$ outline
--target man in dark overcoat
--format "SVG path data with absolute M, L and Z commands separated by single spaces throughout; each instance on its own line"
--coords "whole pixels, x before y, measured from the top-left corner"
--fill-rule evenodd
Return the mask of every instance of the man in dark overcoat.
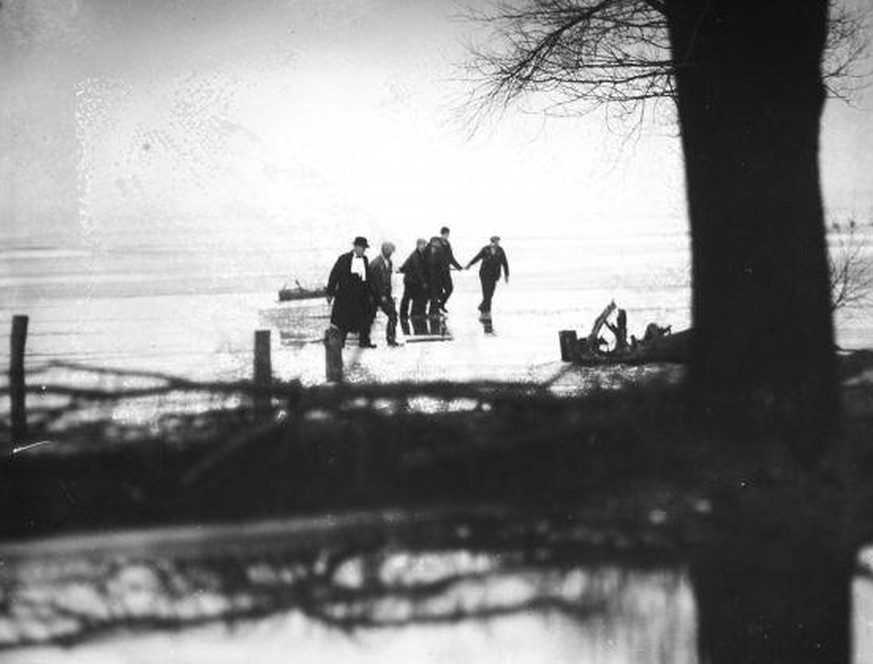
M 450 239 L 450 229 L 445 226 L 441 228 L 440 237 L 432 239 L 431 244 L 436 246 L 433 252 L 435 258 L 432 262 L 435 274 L 433 279 L 437 296 L 438 312 L 447 313 L 446 305 L 454 290 L 451 271 L 453 267 L 457 270 L 463 269 L 454 256 Z
M 371 290 L 367 282 L 369 264 L 364 252 L 369 246 L 366 238 L 360 236 L 354 239 L 353 250 L 338 257 L 330 274 L 327 287 L 328 302 L 332 304 L 331 324 L 339 330 L 343 342 L 350 331 L 359 333 L 359 347 L 368 348 L 376 347 L 370 342 L 370 329 L 373 313 L 373 300 Z
M 399 269 L 403 275 L 404 291 L 400 304 L 400 320 L 408 320 L 410 313 L 410 303 L 412 316 L 425 316 L 429 287 L 429 274 L 427 251 L 428 241 L 420 237 L 416 242 L 416 247 L 410 254 Z
M 433 236 L 428 243 L 425 252 L 427 265 L 428 283 L 429 283 L 428 296 L 429 303 L 428 312 L 429 316 L 439 316 L 442 310 L 441 304 L 445 289 L 445 275 L 447 270 L 442 241 L 439 236 Z

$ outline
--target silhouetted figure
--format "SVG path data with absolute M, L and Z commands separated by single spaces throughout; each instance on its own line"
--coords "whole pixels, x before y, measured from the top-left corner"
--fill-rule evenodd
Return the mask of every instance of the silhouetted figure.
M 468 269 L 477 262 L 481 261 L 479 273 L 483 299 L 478 308 L 482 314 L 490 314 L 493 296 L 502 271 L 507 283 L 509 278 L 509 271 L 508 262 L 504 251 L 499 244 L 500 240 L 499 236 L 491 236 L 490 244 L 482 248 L 478 254 L 470 261 L 466 267 Z
M 338 329 L 344 344 L 348 332 L 355 331 L 359 334 L 359 346 L 366 348 L 376 347 L 370 342 L 370 327 L 372 319 L 372 293 L 367 283 L 368 261 L 364 251 L 369 247 L 366 238 L 358 236 L 354 241 L 352 251 L 339 256 L 330 274 L 327 287 L 328 302 L 332 304 L 331 324 Z
M 388 318 L 386 329 L 386 341 L 389 346 L 397 346 L 396 336 L 397 314 L 394 299 L 392 295 L 392 284 L 393 264 L 391 258 L 395 249 L 394 243 L 384 241 L 381 246 L 381 253 L 369 264 L 368 273 L 370 288 L 373 295 L 375 306 L 372 313 L 374 319 L 377 310 L 381 310 Z
M 454 257 L 452 247 L 449 240 L 450 228 L 443 226 L 441 230 L 441 235 L 432 238 L 429 245 L 430 257 L 429 261 L 431 278 L 431 315 L 442 313 L 447 313 L 446 304 L 453 291 L 453 283 L 451 275 L 451 267 L 459 270 L 463 269 Z
M 426 248 L 427 271 L 429 284 L 428 295 L 429 302 L 428 315 L 433 316 L 439 316 L 442 311 L 442 304 L 446 286 L 446 280 L 445 275 L 449 272 L 445 261 L 442 240 L 439 236 L 434 236 L 430 240 Z
M 404 274 L 404 291 L 400 305 L 400 317 L 401 321 L 408 319 L 411 305 L 411 315 L 416 316 L 425 316 L 429 294 L 429 286 L 428 275 L 429 271 L 427 251 L 428 244 L 427 240 L 421 238 L 416 241 L 416 249 L 412 251 L 399 269 Z

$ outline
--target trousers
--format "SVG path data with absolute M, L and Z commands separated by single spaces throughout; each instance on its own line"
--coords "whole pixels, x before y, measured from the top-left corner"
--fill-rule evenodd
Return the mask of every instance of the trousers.
M 480 275 L 480 279 L 483 298 L 481 303 L 478 308 L 483 313 L 490 313 L 491 309 L 493 296 L 496 288 L 497 280 L 488 276 Z
M 394 298 L 390 297 L 385 297 L 377 305 L 377 311 L 382 311 L 388 319 L 386 326 L 386 340 L 390 343 L 396 342 L 396 331 L 398 316 Z M 376 312 L 375 310 L 372 317 L 375 318 Z M 368 336 L 369 338 L 369 329 Z

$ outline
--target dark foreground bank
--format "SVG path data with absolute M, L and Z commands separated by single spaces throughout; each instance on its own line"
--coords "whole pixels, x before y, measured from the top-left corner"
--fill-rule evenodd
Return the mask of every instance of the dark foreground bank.
M 289 532 L 307 518 L 319 526 L 305 537 L 291 538 L 310 579 L 329 581 L 327 590 L 304 585 L 290 593 L 269 588 L 264 599 L 239 612 L 239 618 L 295 606 L 341 628 L 374 625 L 369 600 L 386 597 L 387 589 L 365 584 L 355 591 L 331 586 L 337 566 L 353 557 L 383 556 L 386 550 L 484 552 L 516 565 L 560 568 L 571 563 L 687 566 L 695 588 L 701 646 L 711 661 L 849 661 L 849 590 L 857 549 L 873 537 L 873 492 L 866 481 L 873 469 L 873 391 L 867 382 L 848 382 L 843 391 L 845 425 L 823 466 L 814 473 L 796 467 L 781 449 L 762 440 L 739 443 L 696 434 L 687 428 L 681 385 L 654 382 L 566 399 L 537 386 L 477 383 L 304 388 L 297 384 L 273 386 L 267 408 L 250 385 L 199 386 L 178 382 L 160 388 L 175 393 L 216 389 L 225 401 L 220 407 L 188 413 L 177 412 L 144 426 L 70 417 L 70 404 L 34 421 L 30 434 L 39 445 L 16 453 L 0 468 L 3 509 L 2 532 L 7 554 L 39 537 L 76 532 L 86 549 L 100 546 L 99 532 L 121 535 L 137 526 L 151 544 L 172 524 L 215 524 L 216 530 L 242 536 L 246 523 L 287 518 Z M 242 582 L 235 554 L 201 561 L 234 594 Z M 154 398 L 155 388 L 124 395 L 95 392 L 72 395 L 75 408 L 108 400 Z M 440 583 L 390 589 L 414 603 L 440 596 Z M 365 514 L 374 524 L 344 529 L 335 515 Z M 84 638 L 104 623 L 85 620 L 69 639 Z M 398 525 L 371 515 L 406 514 Z M 19 578 L 4 589 L 11 598 L 21 589 Z M 174 562 L 198 578 L 200 567 Z M 438 620 L 462 619 L 449 612 Z
M 843 391 L 845 426 L 822 469 L 811 475 L 794 466 L 788 454 L 766 441 L 728 442 L 688 430 L 683 387 L 665 380 L 565 397 L 531 384 L 447 383 L 304 387 L 297 383 L 258 388 L 246 383 L 205 385 L 169 378 L 162 383 L 122 392 L 53 387 L 65 401 L 32 420 L 28 441 L 0 465 L 0 490 L 4 506 L 0 534 L 4 538 L 30 537 L 75 530 L 309 514 L 342 510 L 442 505 L 501 504 L 517 509 L 550 510 L 581 503 L 651 501 L 651 494 L 679 496 L 690 505 L 743 491 L 737 496 L 809 488 L 817 501 L 851 502 L 851 513 L 866 513 L 867 497 L 860 480 L 873 452 L 871 388 L 867 381 L 848 382 Z M 98 416 L 105 405 L 174 397 L 180 405 L 205 392 L 213 392 L 215 408 L 170 409 L 150 421 L 125 423 Z M 870 369 L 870 353 L 859 353 L 842 361 L 847 377 Z

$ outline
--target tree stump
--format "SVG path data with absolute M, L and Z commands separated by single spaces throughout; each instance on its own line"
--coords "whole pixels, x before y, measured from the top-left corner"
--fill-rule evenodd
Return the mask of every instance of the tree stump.
M 343 378 L 343 359 L 342 355 L 343 339 L 340 330 L 332 326 L 326 330 L 324 339 L 326 362 L 326 380 L 329 382 L 342 382 Z
M 578 340 L 576 330 L 561 330 L 559 333 L 559 337 L 561 360 L 566 362 L 573 361 L 577 355 L 577 346 Z
M 23 442 L 27 435 L 26 393 L 25 376 L 25 351 L 28 323 L 28 316 L 22 315 L 14 315 L 12 321 L 12 327 L 10 341 L 10 359 L 9 372 L 10 406 L 11 440 L 9 451 L 10 455 L 16 444 Z
M 271 410 L 271 395 L 265 390 L 271 386 L 272 382 L 271 341 L 271 334 L 269 330 L 256 330 L 254 337 L 254 373 L 253 380 L 256 390 L 253 401 L 255 413 L 259 416 L 264 416 L 269 414 Z

